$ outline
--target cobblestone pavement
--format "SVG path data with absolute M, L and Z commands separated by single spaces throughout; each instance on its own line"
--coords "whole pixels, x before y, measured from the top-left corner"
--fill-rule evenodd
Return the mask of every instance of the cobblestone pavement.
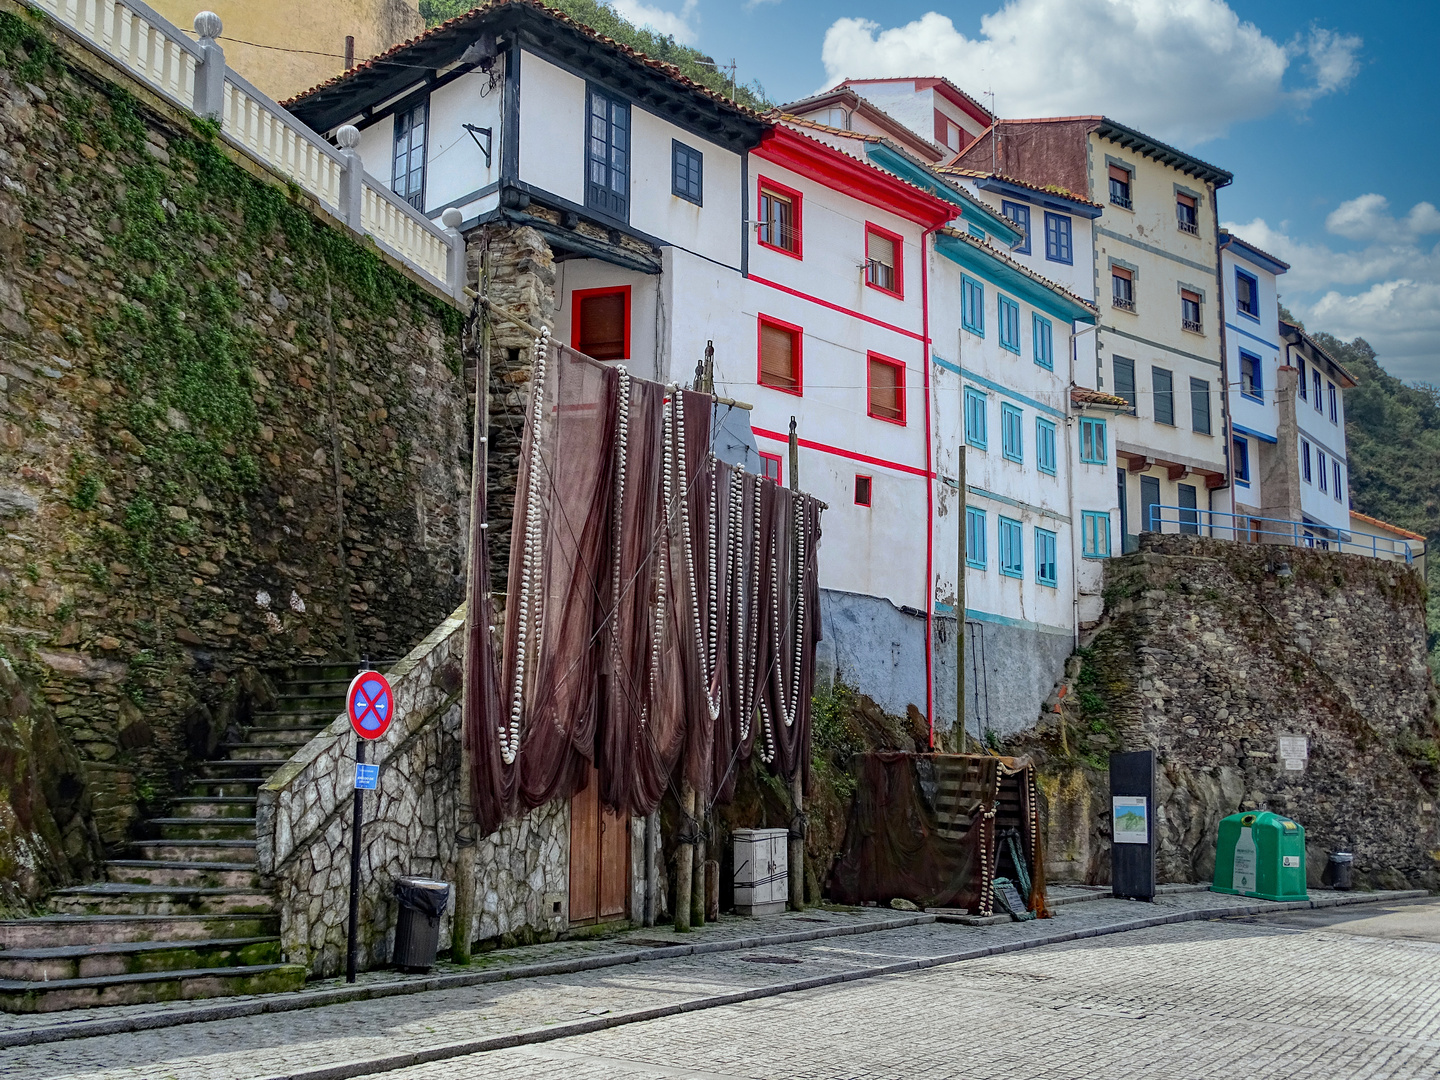
M 570 1080 L 793 1078 L 928 1078 L 1082 1080 L 1194 1080 L 1432 1079 L 1440 1074 L 1440 944 L 1408 935 L 1394 938 L 1361 936 L 1354 927 L 1297 930 L 1265 918 L 1176 924 L 672 1017 L 549 1042 L 386 1073 L 389 1080 L 440 1080 L 503 1075 L 509 1080 L 562 1076 Z M 1408 909 L 1412 917 L 1440 927 L 1440 901 L 1431 899 Z
M 1135 1069 L 1171 1054 L 1196 1059 L 1168 1076 L 1258 1076 L 1284 1065 L 1284 1076 L 1360 1076 L 1332 1066 L 1346 1053 L 1386 1052 L 1395 1066 L 1378 1077 L 1434 1076 L 1440 1063 L 1440 945 L 1247 924 L 1192 922 L 717 1007 L 528 1047 L 492 1051 L 406 1069 L 398 1055 L 460 1052 L 472 1041 L 544 1037 L 626 1021 L 647 1010 L 704 1006 L 723 994 L 777 993 L 797 980 L 868 974 L 887 966 L 930 962 L 967 951 L 1012 947 L 1056 933 L 1094 934 L 1143 916 L 1185 916 L 1232 902 L 1236 911 L 1256 903 L 1201 892 L 1161 896 L 1153 906 L 1102 899 L 1060 907 L 1053 920 L 980 928 L 935 922 L 862 935 L 712 953 L 314 1008 L 8 1049 L 3 1054 L 5 1080 L 239 1080 L 264 1077 L 384 1075 L 412 1080 L 491 1075 L 605 1077 L 725 1074 L 764 1077 L 1100 1075 L 1160 1075 Z M 962 1032 L 968 1048 L 963 1063 L 951 1046 Z M 1117 1044 L 1125 1048 L 1119 1069 L 1106 1057 Z M 1396 1021 L 1395 1002 L 1405 1002 L 1408 1020 Z M 1261 1071 L 1223 1072 L 1240 1061 Z M 1022 1046 L 1026 1068 L 1014 1070 Z

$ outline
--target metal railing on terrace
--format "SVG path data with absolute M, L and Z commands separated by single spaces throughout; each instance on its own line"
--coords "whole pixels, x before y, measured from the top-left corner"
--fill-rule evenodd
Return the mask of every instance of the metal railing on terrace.
M 464 241 L 456 229 L 456 215 L 449 215 L 443 228 L 393 193 L 386 184 L 364 172 L 357 149 L 360 133 L 348 125 L 337 132 L 340 148 L 333 146 L 226 65 L 223 50 L 216 40 L 223 29 L 219 16 L 201 11 L 193 23 L 199 41 L 191 41 L 180 29 L 139 0 L 27 0 L 76 38 L 178 106 L 219 123 L 221 134 L 229 143 L 295 183 L 356 232 L 369 235 L 379 247 L 449 295 L 462 300 L 464 283 Z
M 1266 518 L 1249 515 L 1176 506 L 1152 504 L 1149 509 L 1148 531 L 1201 535 L 1244 543 L 1273 544 L 1328 550 L 1411 564 L 1424 555 L 1424 544 L 1399 538 L 1322 525 L 1305 521 Z

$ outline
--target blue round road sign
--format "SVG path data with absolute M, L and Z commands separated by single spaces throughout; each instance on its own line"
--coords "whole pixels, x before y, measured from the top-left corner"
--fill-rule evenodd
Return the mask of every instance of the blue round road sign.
M 358 736 L 364 739 L 373 740 L 382 737 L 389 728 L 394 710 L 394 699 L 391 687 L 385 676 L 376 671 L 365 671 L 356 676 L 350 685 L 346 697 L 346 710 L 353 728 Z

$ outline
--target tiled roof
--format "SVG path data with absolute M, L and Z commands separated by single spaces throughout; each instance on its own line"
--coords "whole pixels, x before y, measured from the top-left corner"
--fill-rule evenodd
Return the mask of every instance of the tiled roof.
M 1096 390 L 1077 386 L 1071 386 L 1071 399 L 1073 404 L 1079 408 L 1089 404 L 1129 409 L 1131 405 L 1126 399 Z
M 318 92 L 338 86 L 353 78 L 356 74 L 394 62 L 394 57 L 408 49 L 464 24 L 509 7 L 523 7 L 533 9 L 575 29 L 584 35 L 658 72 L 695 93 L 751 119 L 761 120 L 759 113 L 686 77 L 675 65 L 656 60 L 577 21 L 562 11 L 534 0 L 491 0 L 469 11 L 428 29 L 423 33 L 359 63 L 347 71 L 298 94 L 280 104 L 288 108 Z
M 855 101 L 854 107 L 876 115 L 884 122 L 880 126 L 890 126 L 907 138 L 933 151 L 937 159 L 944 157 L 945 149 L 916 132 L 852 88 L 842 85 L 833 89 L 779 106 L 776 111 L 793 116 L 797 107 L 809 107 L 844 98 Z M 857 135 L 862 133 L 846 132 Z
M 1046 188 L 1005 174 L 969 169 L 953 165 L 933 166 L 934 171 L 946 174 L 962 176 L 975 179 L 993 179 L 1004 183 L 1034 191 L 1040 194 L 1050 194 L 1069 201 L 1095 207 L 1102 205 L 1080 195 L 1061 189 Z
M 1283 267 L 1290 268 L 1290 264 L 1243 238 L 1222 228 L 1221 233 L 1221 247 L 1232 241 L 1249 249 L 1259 255 Z
M 932 84 L 940 83 L 970 103 L 983 114 L 993 119 L 993 114 L 976 99 L 950 80 L 942 76 L 911 76 L 892 79 L 850 79 L 844 80 L 837 86 L 848 86 L 856 83 L 897 82 L 909 81 L 915 84 L 923 82 Z
M 1098 312 L 1097 304 L 1078 296 L 1065 287 L 1028 268 L 1014 259 L 1006 252 L 963 231 L 948 226 L 940 228 L 939 232 L 949 237 L 963 241 L 1009 263 L 1014 269 L 1047 288 L 1062 294 L 1076 303 L 1089 310 Z
M 1403 538 L 1419 541 L 1426 541 L 1427 539 L 1424 535 L 1410 531 L 1382 520 L 1358 512 L 1352 509 L 1349 513 L 1352 519 L 1392 532 Z

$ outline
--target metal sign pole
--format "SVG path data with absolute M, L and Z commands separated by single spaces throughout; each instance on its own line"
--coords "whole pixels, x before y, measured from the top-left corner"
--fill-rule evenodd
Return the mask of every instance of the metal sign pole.
M 346 981 L 353 984 L 356 980 L 358 953 L 358 924 L 360 895 L 359 882 L 361 863 L 361 850 L 360 835 L 362 826 L 364 790 L 358 787 L 354 790 L 353 817 L 351 836 L 351 860 L 350 875 Z M 357 769 L 366 762 L 366 740 L 356 737 L 356 759 Z

